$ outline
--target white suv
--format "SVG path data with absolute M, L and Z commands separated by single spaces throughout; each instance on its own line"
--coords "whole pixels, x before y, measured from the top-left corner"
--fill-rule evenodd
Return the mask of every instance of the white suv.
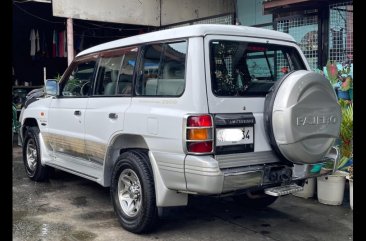
M 287 34 L 269 30 L 240 26 L 214 25 L 195 25 L 143 34 L 99 45 L 79 53 L 63 75 L 59 83 L 49 79 L 46 84 L 46 97 L 30 103 L 21 115 L 21 132 L 24 162 L 27 175 L 34 181 L 46 180 L 50 167 L 63 170 L 94 181 L 111 189 L 111 196 L 115 211 L 122 226 L 129 231 L 137 233 L 146 232 L 154 227 L 159 211 L 166 207 L 187 205 L 188 195 L 231 195 L 244 205 L 263 206 L 270 205 L 279 196 L 301 190 L 305 178 L 317 175 L 309 172 L 315 163 L 323 162 L 327 157 L 337 161 L 337 152 L 333 152 L 332 146 L 339 133 L 341 114 L 335 93 L 325 76 L 311 72 L 305 57 L 292 37 Z

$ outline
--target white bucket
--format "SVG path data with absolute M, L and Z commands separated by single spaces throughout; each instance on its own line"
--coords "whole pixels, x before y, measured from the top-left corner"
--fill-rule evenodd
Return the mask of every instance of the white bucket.
M 331 205 L 341 205 L 343 201 L 344 192 L 346 179 L 344 175 L 340 175 L 334 174 L 333 175 L 329 175 L 325 176 L 317 177 L 317 193 L 318 201 L 321 203 Z
M 353 211 L 353 180 L 349 180 L 350 195 L 350 206 Z
M 314 196 L 315 190 L 315 178 L 310 178 L 306 180 L 304 185 L 303 188 L 304 188 L 303 191 L 301 191 L 293 193 L 294 196 L 305 198 L 310 198 Z

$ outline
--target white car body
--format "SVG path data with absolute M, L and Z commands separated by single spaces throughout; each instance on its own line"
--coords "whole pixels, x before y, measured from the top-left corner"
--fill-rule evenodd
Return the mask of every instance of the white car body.
M 186 205 L 188 194 L 218 195 L 254 187 L 263 187 L 263 167 L 267 165 L 283 165 L 271 146 L 269 139 L 266 133 L 264 115 L 265 97 L 233 98 L 219 97 L 212 93 L 210 66 L 210 43 L 216 39 L 285 46 L 295 49 L 303 61 L 305 70 L 311 70 L 303 54 L 293 38 L 287 34 L 269 30 L 239 26 L 213 25 L 195 25 L 187 27 L 154 32 L 102 44 L 79 53 L 76 59 L 96 55 L 101 52 L 126 47 L 139 47 L 145 44 L 183 40 L 187 43 L 185 74 L 185 86 L 182 94 L 174 97 L 128 96 L 89 96 L 78 98 L 63 98 L 51 96 L 34 102 L 23 111 L 21 122 L 23 127 L 37 125 L 40 131 L 41 160 L 43 165 L 54 167 L 94 181 L 106 187 L 111 186 L 111 175 L 115 161 L 123 150 L 138 149 L 147 150 L 154 176 L 156 195 L 156 206 L 161 207 Z M 249 113 L 255 118 L 253 143 L 255 149 L 251 152 L 220 154 L 211 153 L 198 155 L 189 153 L 186 146 L 187 116 L 202 114 L 218 114 Z M 309 174 L 307 164 L 299 165 L 300 173 L 293 172 L 292 177 L 306 178 Z M 233 135 L 234 131 L 220 134 L 223 139 Z

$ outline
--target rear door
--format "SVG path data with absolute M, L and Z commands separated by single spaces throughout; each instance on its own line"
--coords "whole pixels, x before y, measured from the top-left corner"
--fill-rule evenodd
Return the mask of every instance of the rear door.
M 216 154 L 225 154 L 259 152 L 267 152 L 271 150 L 269 142 L 265 132 L 263 116 L 265 98 L 271 87 L 286 74 L 293 70 L 306 69 L 306 66 L 301 59 L 297 46 L 293 43 L 265 39 L 231 36 L 219 36 L 209 35 L 205 37 L 205 60 L 207 89 L 209 112 L 213 115 L 216 128 Z

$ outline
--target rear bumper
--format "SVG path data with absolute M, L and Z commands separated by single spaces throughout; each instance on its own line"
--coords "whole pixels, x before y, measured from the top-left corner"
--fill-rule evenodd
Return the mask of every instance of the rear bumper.
M 330 173 L 325 171 L 320 172 L 320 167 L 315 172 L 314 170 L 317 164 L 295 165 L 292 169 L 292 177 L 290 176 L 288 180 L 280 179 L 271 182 L 269 173 L 272 170 L 279 170 L 280 174 L 290 167 L 281 162 L 270 153 L 252 153 L 244 154 L 241 159 L 237 156 L 232 158 L 236 162 L 225 159 L 216 159 L 212 156 L 199 156 L 187 155 L 184 164 L 184 170 L 187 188 L 188 192 L 199 194 L 219 194 L 252 188 L 264 188 L 269 185 L 278 186 L 282 183 L 290 183 L 313 177 L 321 176 Z M 336 167 L 339 160 L 339 152 L 337 148 L 333 148 L 322 161 L 333 161 Z M 252 155 L 262 156 L 261 160 Z M 252 158 L 246 158 L 248 154 Z M 236 165 L 240 162 L 240 166 Z
M 255 187 L 262 185 L 263 177 L 263 165 L 249 166 L 220 169 L 218 161 L 211 156 L 194 156 L 188 155 L 185 160 L 185 175 L 187 186 L 187 191 L 199 194 L 219 194 Z

